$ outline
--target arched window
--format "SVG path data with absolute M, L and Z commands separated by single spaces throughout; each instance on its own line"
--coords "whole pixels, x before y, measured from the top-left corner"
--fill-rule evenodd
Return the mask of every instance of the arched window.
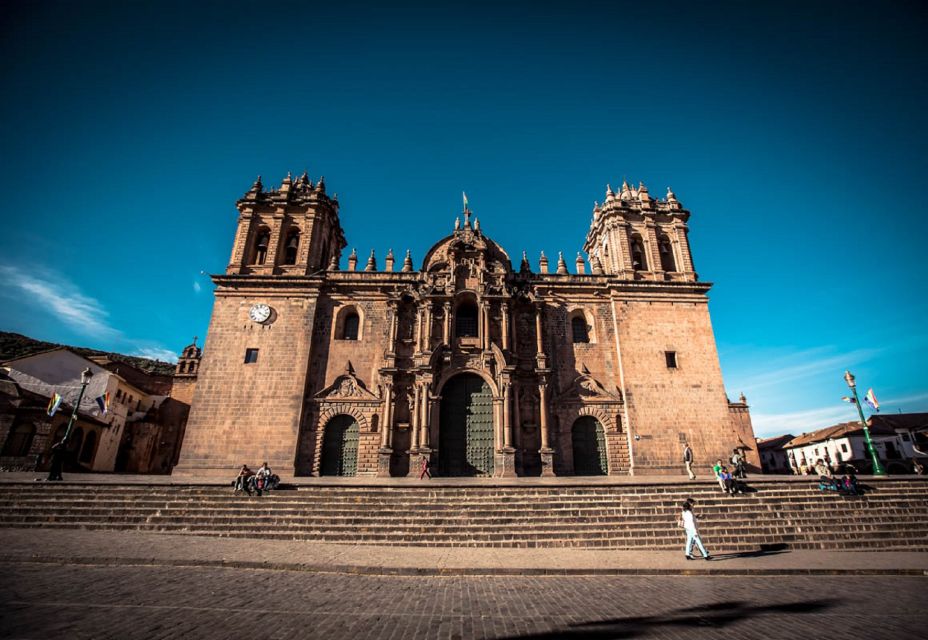
M 659 249 L 661 265 L 662 270 L 668 272 L 674 272 L 676 269 L 672 245 L 670 241 L 666 236 L 662 236 L 659 241 Z
M 291 265 L 296 264 L 299 245 L 300 235 L 298 230 L 290 230 L 285 246 L 284 264 Z
M 255 247 L 254 264 L 261 265 L 265 264 L 270 238 L 270 230 L 263 228 L 258 231 Z
M 82 449 L 78 460 L 83 463 L 91 463 L 94 456 L 97 436 L 96 432 L 92 431 L 87 433 L 87 435 L 84 441 Z
M 348 340 L 358 340 L 359 332 L 359 317 L 357 313 L 351 312 L 346 315 L 344 319 L 343 334 L 341 339 Z
M 2 456 L 23 456 L 27 455 L 30 449 L 36 430 L 34 425 L 30 423 L 19 423 L 12 428 L 3 447 Z
M 572 342 L 575 343 L 590 343 L 588 327 L 586 320 L 582 315 L 576 315 L 571 319 Z
M 470 301 L 460 302 L 455 313 L 455 333 L 456 337 L 474 337 L 478 336 L 478 312 L 476 304 Z
M 634 235 L 630 239 L 631 248 L 632 266 L 635 271 L 644 271 L 648 269 L 648 266 L 645 257 L 644 245 L 640 236 Z

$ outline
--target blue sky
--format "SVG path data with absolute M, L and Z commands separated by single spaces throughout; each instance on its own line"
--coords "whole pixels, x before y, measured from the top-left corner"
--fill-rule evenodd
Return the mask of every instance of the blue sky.
M 928 67 L 926 9 L 921 2 L 711 3 L 405 3 L 390 8 L 358 3 L 114 2 L 10 2 L 0 18 L 4 97 L 0 104 L 0 189 L 0 327 L 42 339 L 164 357 L 206 333 L 212 301 L 209 273 L 222 272 L 228 260 L 236 218 L 234 203 L 260 173 L 268 184 L 305 169 L 339 195 L 346 238 L 361 256 L 411 249 L 417 262 L 434 241 L 449 232 L 465 189 L 485 231 L 515 255 L 575 256 L 583 242 L 594 200 L 602 200 L 606 183 L 643 180 L 657 196 L 669 185 L 691 212 L 691 242 L 700 278 L 712 282 L 711 311 L 729 395 L 746 392 L 758 433 L 799 432 L 853 418 L 841 374 L 850 367 L 864 389 L 873 386 L 886 411 L 928 411 L 925 261 Z

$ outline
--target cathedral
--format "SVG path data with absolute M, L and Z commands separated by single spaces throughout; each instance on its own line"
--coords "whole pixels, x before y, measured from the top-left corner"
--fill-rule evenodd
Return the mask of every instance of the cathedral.
M 726 396 L 708 309 L 709 283 L 698 280 L 687 237 L 690 214 L 669 188 L 665 198 L 653 198 L 643 184 L 607 190 L 603 204 L 595 204 L 583 251 L 573 259 L 541 255 L 533 264 L 523 252 L 514 262 L 507 250 L 492 240 L 468 207 L 417 264 L 410 254 L 360 257 L 352 250 L 342 271 L 339 263 L 346 244 L 337 197 L 328 195 L 323 177 L 314 182 L 305 174 L 294 180 L 289 174 L 277 188 L 265 188 L 260 177 L 236 204 L 240 215 L 226 273 L 214 276 L 215 301 L 176 475 L 229 476 L 242 464 L 267 462 L 282 476 L 417 476 L 427 460 L 433 475 L 494 477 L 683 474 L 682 449 L 687 442 L 703 475 L 717 458 L 726 459 L 736 447 L 760 467 L 745 397 L 733 403 Z

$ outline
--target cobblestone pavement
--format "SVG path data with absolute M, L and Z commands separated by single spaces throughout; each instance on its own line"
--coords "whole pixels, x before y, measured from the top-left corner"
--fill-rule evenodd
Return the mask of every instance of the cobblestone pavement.
M 0 563 L 0 638 L 256 638 L 397 639 L 418 638 L 552 638 L 726 638 L 794 638 L 823 635 L 845 639 L 920 638 L 928 624 L 925 593 L 926 577 L 781 577 L 777 578 L 663 577 L 385 577 L 226 568 L 50 565 L 26 563 Z

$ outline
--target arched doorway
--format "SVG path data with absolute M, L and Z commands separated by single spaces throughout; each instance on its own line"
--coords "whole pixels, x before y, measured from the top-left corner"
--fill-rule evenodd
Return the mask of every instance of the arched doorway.
M 493 474 L 494 455 L 493 400 L 491 388 L 481 377 L 473 374 L 460 374 L 449 380 L 444 386 L 441 393 L 439 432 L 439 473 L 443 476 L 488 476 Z
M 572 440 L 574 471 L 575 475 L 607 475 L 607 466 L 605 436 L 603 428 L 599 421 L 590 416 L 583 416 L 574 423 L 572 430 Z
M 320 476 L 356 476 L 359 435 L 359 425 L 353 417 L 346 415 L 339 415 L 329 420 L 324 429 L 320 466 Z

